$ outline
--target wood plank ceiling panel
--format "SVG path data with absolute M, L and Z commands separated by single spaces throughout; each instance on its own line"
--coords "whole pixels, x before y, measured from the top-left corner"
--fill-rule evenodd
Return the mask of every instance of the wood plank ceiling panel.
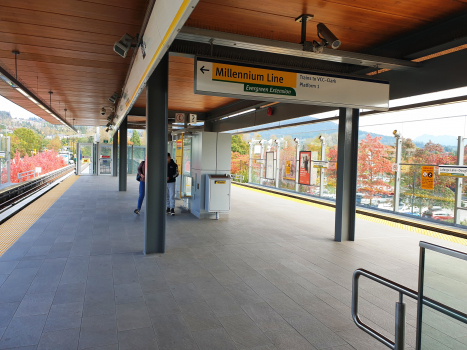
M 330 28 L 342 42 L 340 49 L 351 51 L 359 51 L 446 17 L 467 9 L 466 4 L 455 0 L 407 0 L 403 1 L 395 0 L 375 0 L 371 1 L 363 0 L 274 0 L 262 1 L 240 0 L 201 0 L 186 23 L 189 26 L 290 42 L 300 43 L 300 24 L 293 21 L 302 13 L 314 14 L 314 18 L 309 23 L 308 27 L 307 40 L 317 39 L 316 24 L 322 21 Z
M 106 116 L 100 116 L 99 109 L 103 106 L 110 106 L 108 99 L 114 91 L 119 92 L 122 88 L 131 58 L 131 53 L 125 60 L 113 52 L 113 45 L 125 32 L 134 36 L 140 29 L 147 6 L 148 0 L 118 0 L 114 1 L 100 0 L 83 1 L 79 0 L 3 0 L 0 4 L 0 64 L 12 73 L 15 68 L 13 50 L 21 51 L 18 57 L 18 78 L 30 89 L 48 104 L 50 90 L 54 92 L 52 96 L 52 106 L 63 116 L 66 105 L 68 119 L 75 118 L 75 125 L 106 125 Z M 49 115 L 14 90 L 2 83 L 0 94 L 48 121 L 56 123 Z

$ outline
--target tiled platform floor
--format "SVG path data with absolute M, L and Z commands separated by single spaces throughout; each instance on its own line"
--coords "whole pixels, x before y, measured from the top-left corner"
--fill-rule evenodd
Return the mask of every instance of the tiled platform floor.
M 177 209 L 177 216 L 167 218 L 167 254 L 147 257 L 142 254 L 144 209 L 140 217 L 133 214 L 137 198 L 137 182 L 130 176 L 128 180 L 128 193 L 118 193 L 116 177 L 82 177 L 0 258 L 0 349 L 136 349 L 280 349 L 377 350 L 386 348 L 358 329 L 350 318 L 351 274 L 357 268 L 365 268 L 412 288 L 417 289 L 418 241 L 423 240 L 463 249 L 450 243 L 361 220 L 357 222 L 358 241 L 339 243 L 333 241 L 333 212 L 234 187 L 231 218 L 217 221 L 202 221 Z M 364 280 L 361 293 L 361 313 L 364 320 L 392 338 L 394 321 L 394 304 L 397 294 Z M 415 304 L 408 300 L 407 341 L 409 349 L 414 346 Z M 466 349 L 467 335 L 460 333 L 455 349 Z M 433 349 L 444 350 L 433 338 Z

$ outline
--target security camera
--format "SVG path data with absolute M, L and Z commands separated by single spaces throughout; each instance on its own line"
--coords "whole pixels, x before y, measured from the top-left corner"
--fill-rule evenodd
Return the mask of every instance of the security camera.
M 119 97 L 119 94 L 116 92 L 115 91 L 109 99 L 110 102 L 114 104 Z
M 121 57 L 126 58 L 128 52 L 132 46 L 133 38 L 129 34 L 125 34 L 121 39 L 114 44 L 114 51 L 121 56 Z
M 324 143 L 325 141 L 325 137 L 321 135 L 320 134 L 319 139 L 320 141 Z
M 104 131 L 109 132 L 109 128 L 105 128 L 107 129 Z
M 399 138 L 401 136 L 399 132 L 396 130 L 394 130 L 393 133 L 394 137 Z
M 103 106 L 100 111 L 101 116 L 102 115 L 105 115 L 106 114 L 106 110 Z
M 321 23 L 320 22 L 317 26 L 318 33 L 318 37 L 324 41 L 322 42 L 326 42 L 326 46 L 330 45 L 333 49 L 336 49 L 340 47 L 341 43 L 341 41 L 327 28 L 325 24 Z

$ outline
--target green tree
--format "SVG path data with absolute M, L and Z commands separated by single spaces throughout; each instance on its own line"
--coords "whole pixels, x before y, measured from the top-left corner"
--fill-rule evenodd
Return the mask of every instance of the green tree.
M 57 134 L 53 139 L 49 141 L 48 145 L 48 149 L 51 150 L 55 150 L 53 151 L 58 152 L 60 149 L 62 145 L 62 144 Z
M 26 154 L 30 156 L 32 151 L 36 150 L 37 152 L 41 150 L 42 146 L 42 140 L 43 138 L 30 129 L 24 128 L 19 128 L 14 130 L 13 134 L 7 135 L 11 137 L 11 155 L 13 159 L 15 153 L 19 152 L 21 157 L 24 157 Z
M 244 155 L 249 154 L 249 143 L 244 140 L 243 139 L 241 135 L 233 135 L 232 138 L 231 151 L 233 152 L 237 152 L 241 155 Z
M 133 133 L 130 139 L 130 141 L 134 144 L 132 145 L 139 146 L 141 145 L 141 143 L 139 135 L 136 130 L 133 130 Z

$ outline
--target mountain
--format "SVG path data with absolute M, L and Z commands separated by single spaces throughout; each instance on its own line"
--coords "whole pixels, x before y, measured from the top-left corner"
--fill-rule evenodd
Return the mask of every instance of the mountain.
M 444 146 L 457 146 L 458 141 L 456 137 L 454 136 L 447 135 L 443 135 L 437 136 L 424 134 L 424 135 L 419 136 L 412 141 L 417 144 L 423 144 L 423 145 L 430 141 L 434 143 L 436 143 L 440 144 Z

